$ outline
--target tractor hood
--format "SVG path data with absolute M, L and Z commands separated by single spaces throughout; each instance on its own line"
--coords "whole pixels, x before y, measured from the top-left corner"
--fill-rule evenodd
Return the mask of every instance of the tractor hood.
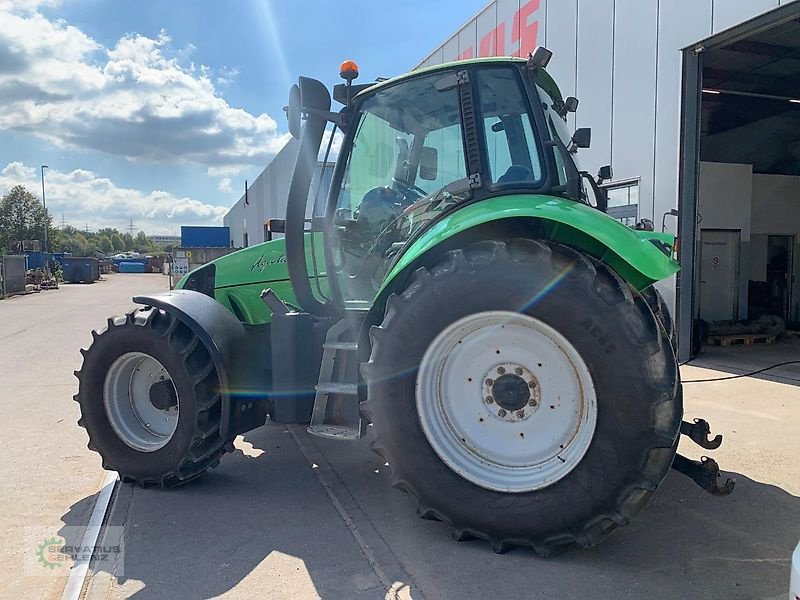
M 176 289 L 193 289 L 215 298 L 234 313 L 241 321 L 253 324 L 269 322 L 272 314 L 260 298 L 262 290 L 271 289 L 286 303 L 294 306 L 298 304 L 290 280 L 284 239 L 278 239 L 252 246 L 227 255 L 206 264 L 183 277 L 176 285 Z M 310 239 L 312 234 L 306 234 L 306 263 L 309 267 L 308 276 L 311 281 L 318 280 L 318 284 L 313 288 L 320 299 L 328 292 L 327 280 L 324 272 L 315 278 L 310 267 L 316 258 L 317 265 L 325 262 L 321 236 L 317 234 L 315 241 Z

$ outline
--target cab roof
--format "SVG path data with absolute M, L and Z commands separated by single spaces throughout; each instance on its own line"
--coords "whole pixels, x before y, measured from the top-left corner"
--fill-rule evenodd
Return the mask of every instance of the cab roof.
M 453 61 L 422 68 L 378 82 L 360 91 L 354 98 L 355 99 L 371 94 L 380 89 L 423 74 L 431 73 L 448 70 L 458 66 L 467 66 L 481 64 L 499 63 L 504 64 L 525 64 L 528 60 L 520 57 L 506 56 L 484 57 Z M 544 75 L 537 75 L 537 82 L 555 99 L 562 99 L 559 87 L 545 69 L 539 68 L 536 72 Z

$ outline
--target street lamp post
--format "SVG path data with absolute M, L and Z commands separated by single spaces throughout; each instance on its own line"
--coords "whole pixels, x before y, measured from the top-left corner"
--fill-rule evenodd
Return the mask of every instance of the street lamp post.
M 50 167 L 46 165 L 41 165 L 42 196 L 43 208 L 45 213 L 44 232 L 44 246 L 43 251 L 47 253 L 48 247 L 48 223 L 46 207 L 45 190 L 45 181 L 44 170 Z

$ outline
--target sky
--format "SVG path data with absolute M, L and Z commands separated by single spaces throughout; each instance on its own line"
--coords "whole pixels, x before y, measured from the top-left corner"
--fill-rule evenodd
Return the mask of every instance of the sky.
M 413 67 L 486 4 L 486 0 L 323 1 L 297 0 L 0 0 L 0 195 L 19 183 L 41 197 L 40 166 L 45 164 L 46 202 L 55 222 L 93 230 L 112 226 L 124 231 L 130 223 L 149 234 L 179 234 L 180 225 L 221 225 L 223 216 L 242 194 L 246 180 L 253 181 L 288 138 L 284 110 L 289 88 L 299 75 L 314 77 L 331 86 L 338 82 L 339 63 L 350 58 L 359 64 L 362 82 L 399 74 Z

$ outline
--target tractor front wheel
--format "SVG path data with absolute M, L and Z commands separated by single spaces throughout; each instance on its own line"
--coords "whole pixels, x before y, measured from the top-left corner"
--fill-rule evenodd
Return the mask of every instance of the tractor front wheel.
M 84 359 L 81 370 L 76 372 L 80 387 L 74 399 L 80 404 L 81 416 L 79 423 L 89 434 L 88 447 L 101 455 L 104 469 L 117 471 L 123 481 L 168 487 L 185 483 L 217 465 L 222 455 L 233 447 L 220 434 L 221 401 L 218 375 L 208 351 L 190 329 L 175 316 L 153 307 L 134 311 L 123 317 L 110 318 L 106 329 L 99 333 L 94 332 L 91 346 L 82 352 Z
M 446 254 L 435 268 L 418 270 L 404 291 L 388 298 L 383 324 L 371 330 L 371 360 L 361 367 L 369 390 L 362 410 L 373 423 L 373 448 L 385 457 L 393 472 L 393 484 L 417 497 L 419 515 L 448 522 L 456 539 L 475 537 L 489 540 L 497 552 L 518 544 L 529 546 L 541 555 L 550 555 L 574 544 L 589 548 L 638 513 L 664 478 L 673 459 L 682 413 L 675 360 L 668 340 L 645 300 L 605 265 L 563 245 L 527 240 L 481 242 Z

